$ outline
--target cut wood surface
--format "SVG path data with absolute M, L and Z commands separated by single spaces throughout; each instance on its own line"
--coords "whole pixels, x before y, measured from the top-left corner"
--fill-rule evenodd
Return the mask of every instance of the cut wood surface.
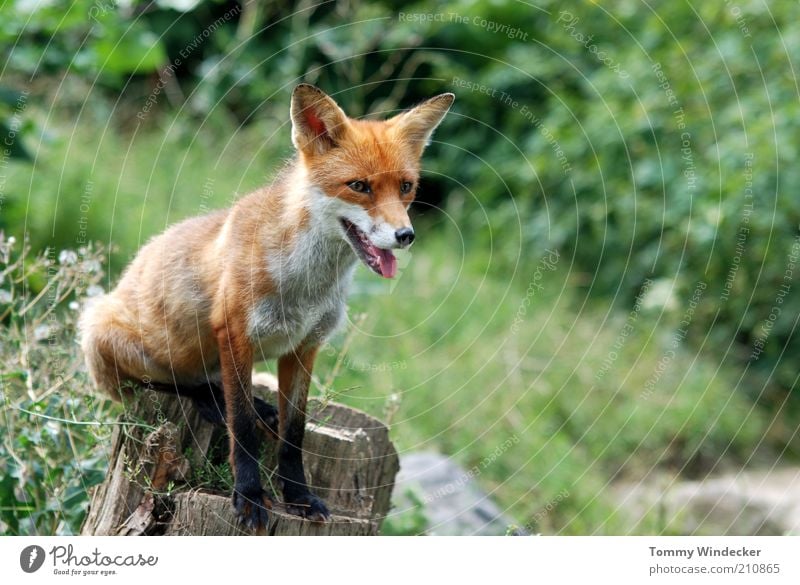
M 230 500 L 230 472 L 227 462 L 227 436 L 224 428 L 211 425 L 199 416 L 190 399 L 144 389 L 136 393 L 114 433 L 107 477 L 94 491 L 81 534 L 88 535 L 238 535 L 251 533 L 237 522 Z M 267 532 L 276 535 L 373 535 L 378 533 L 381 522 L 389 510 L 392 487 L 399 467 L 397 455 L 384 424 L 365 413 L 334 403 L 309 400 L 304 459 L 309 487 L 326 501 L 333 517 L 325 523 L 315 523 L 287 513 L 281 503 L 275 477 L 277 441 L 265 435 L 262 474 L 265 488 L 277 495 Z M 253 378 L 255 394 L 274 404 L 277 398 L 275 377 L 257 373 Z

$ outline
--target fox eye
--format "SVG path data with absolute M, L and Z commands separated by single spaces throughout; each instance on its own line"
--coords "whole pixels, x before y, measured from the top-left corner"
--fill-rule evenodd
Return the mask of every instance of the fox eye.
M 412 189 L 413 185 L 410 181 L 405 181 L 401 183 L 401 185 L 400 190 L 402 194 L 408 194 Z
M 351 181 L 346 184 L 352 190 L 359 193 L 370 193 L 371 191 L 368 183 L 364 181 L 360 180 L 354 180 L 356 181 Z

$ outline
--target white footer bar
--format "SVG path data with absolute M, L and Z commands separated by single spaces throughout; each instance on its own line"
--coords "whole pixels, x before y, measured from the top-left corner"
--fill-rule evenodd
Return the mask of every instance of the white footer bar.
M 363 583 L 408 583 L 411 578 L 421 583 L 490 583 L 539 583 L 583 579 L 587 582 L 632 583 L 722 583 L 729 584 L 770 583 L 800 583 L 800 537 L 378 537 L 374 538 L 210 537 L 177 538 L 173 537 L 126 538 L 102 537 L 6 537 L 0 539 L 0 574 L 4 583 L 106 583 L 110 584 L 215 583 L 232 585 L 238 581 L 282 585 L 316 582 L 326 585 L 355 585 Z

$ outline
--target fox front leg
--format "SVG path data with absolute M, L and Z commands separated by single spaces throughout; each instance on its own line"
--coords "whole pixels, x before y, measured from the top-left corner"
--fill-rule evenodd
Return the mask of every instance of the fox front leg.
M 234 326 L 228 324 L 217 331 L 225 407 L 225 414 L 230 441 L 230 461 L 234 477 L 233 505 L 240 521 L 248 528 L 258 531 L 266 529 L 269 520 L 268 511 L 272 506 L 272 500 L 263 489 L 260 478 L 259 454 L 261 445 L 252 394 L 252 380 L 253 354 L 249 340 Z
M 283 496 L 289 512 L 314 521 L 323 521 L 329 519 L 330 514 L 323 500 L 312 493 L 307 486 L 302 456 L 302 447 L 305 429 L 306 407 L 312 368 L 318 349 L 317 344 L 309 347 L 301 347 L 281 357 L 278 361 L 279 403 L 279 430 L 280 442 L 278 472 L 282 485 Z

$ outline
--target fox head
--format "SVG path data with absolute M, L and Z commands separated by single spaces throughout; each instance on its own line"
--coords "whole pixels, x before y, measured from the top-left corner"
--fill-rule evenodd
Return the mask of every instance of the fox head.
M 420 158 L 434 131 L 454 101 L 452 92 L 438 95 L 409 110 L 384 121 L 350 119 L 330 96 L 312 85 L 302 84 L 295 88 L 291 102 L 292 140 L 312 188 L 315 208 L 332 236 L 345 239 L 360 259 L 375 272 L 386 278 L 395 277 L 398 264 L 391 250 L 410 246 L 415 236 L 407 210 L 414 199 L 419 177 Z

